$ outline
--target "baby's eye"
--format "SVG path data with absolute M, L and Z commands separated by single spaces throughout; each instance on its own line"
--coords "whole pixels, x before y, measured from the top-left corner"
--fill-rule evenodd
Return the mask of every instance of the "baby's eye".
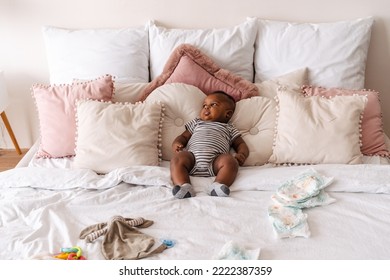
M 212 103 L 211 106 L 213 107 L 217 106 L 217 103 Z

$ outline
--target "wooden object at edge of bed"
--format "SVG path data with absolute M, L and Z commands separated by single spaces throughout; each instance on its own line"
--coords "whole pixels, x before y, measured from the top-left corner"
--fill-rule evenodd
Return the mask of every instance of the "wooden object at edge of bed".
M 11 139 L 13 143 L 17 153 L 20 155 L 22 154 L 22 152 L 19 146 L 15 136 L 9 122 L 7 117 L 4 111 L 2 112 L 1 113 L 1 117 L 8 132 Z
M 27 153 L 28 149 L 23 149 L 21 150 L 21 154 L 18 154 L 15 150 L 11 149 L 0 149 L 0 172 L 8 170 L 14 168 L 23 157 Z

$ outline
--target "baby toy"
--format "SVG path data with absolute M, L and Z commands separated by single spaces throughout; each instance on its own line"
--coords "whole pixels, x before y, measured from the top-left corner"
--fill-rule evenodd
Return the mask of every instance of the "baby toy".
M 83 256 L 82 255 L 82 251 L 80 247 L 77 246 L 75 247 L 61 248 L 61 253 L 58 254 L 53 257 L 64 260 L 85 260 L 87 259 Z

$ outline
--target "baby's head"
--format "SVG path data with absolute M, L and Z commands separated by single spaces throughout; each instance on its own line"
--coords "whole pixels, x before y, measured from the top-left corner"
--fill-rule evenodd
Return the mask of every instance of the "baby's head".
M 214 121 L 218 122 L 227 123 L 232 117 L 235 110 L 235 100 L 229 95 L 222 91 L 216 91 L 206 96 L 200 114 L 200 118 L 204 121 Z

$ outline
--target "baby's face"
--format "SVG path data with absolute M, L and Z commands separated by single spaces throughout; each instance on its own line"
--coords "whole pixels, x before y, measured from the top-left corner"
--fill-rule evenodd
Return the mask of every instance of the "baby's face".
M 213 121 L 227 123 L 230 119 L 233 113 L 233 111 L 228 101 L 224 97 L 219 94 L 210 94 L 205 98 L 200 114 L 200 118 L 204 121 Z

